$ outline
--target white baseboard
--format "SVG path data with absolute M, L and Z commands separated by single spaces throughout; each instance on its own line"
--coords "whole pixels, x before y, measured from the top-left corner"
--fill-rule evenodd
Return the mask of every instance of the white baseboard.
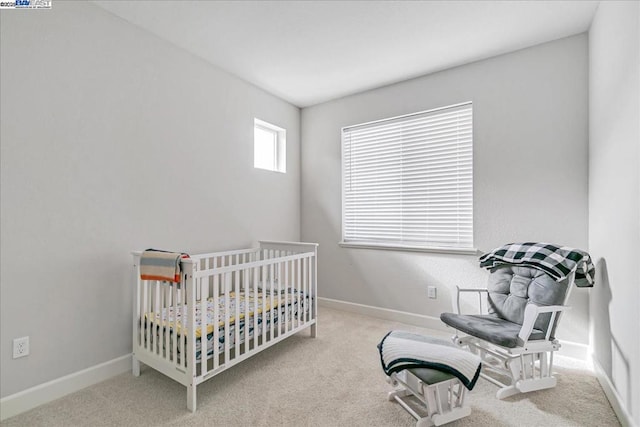
M 395 321 L 445 332 L 452 331 L 446 327 L 439 318 L 431 316 L 424 315 L 377 307 L 360 304 L 338 300 L 321 297 L 318 297 L 318 304 L 322 306 L 339 310 L 379 318 L 386 320 Z
M 590 350 L 587 344 L 578 343 L 564 340 L 560 337 L 559 339 L 561 347 L 557 354 L 563 356 L 587 362 L 590 362 Z
M 131 370 L 131 354 L 120 357 L 39 385 L 0 399 L 0 420 L 4 420 L 24 412 L 72 393 L 120 374 Z
M 630 413 L 626 410 L 622 403 L 622 400 L 611 381 L 595 357 L 594 356 L 593 361 L 594 372 L 606 396 L 621 424 L 626 427 L 637 427 L 632 418 Z
M 318 300 L 319 305 L 335 309 L 403 323 L 427 328 L 442 332 L 453 333 L 453 329 L 449 328 L 437 317 L 412 313 L 349 302 L 327 298 L 319 297 Z M 561 344 L 560 355 L 584 361 L 588 361 L 589 353 L 589 349 L 588 345 L 564 340 L 560 340 Z

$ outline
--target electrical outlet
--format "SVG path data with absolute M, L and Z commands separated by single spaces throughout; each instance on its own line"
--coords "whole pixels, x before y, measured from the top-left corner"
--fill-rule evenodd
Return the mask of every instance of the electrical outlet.
M 22 357 L 29 355 L 29 337 L 28 336 L 24 337 L 13 339 L 13 357 L 14 359 Z
M 437 299 L 437 288 L 434 286 L 428 286 L 428 298 L 433 299 Z

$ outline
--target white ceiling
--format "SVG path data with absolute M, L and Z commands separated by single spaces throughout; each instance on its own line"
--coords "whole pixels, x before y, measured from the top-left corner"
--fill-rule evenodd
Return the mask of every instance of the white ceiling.
M 305 107 L 336 98 L 587 31 L 597 6 L 598 1 L 95 1 L 99 6 L 152 33 L 259 87 L 300 107 Z

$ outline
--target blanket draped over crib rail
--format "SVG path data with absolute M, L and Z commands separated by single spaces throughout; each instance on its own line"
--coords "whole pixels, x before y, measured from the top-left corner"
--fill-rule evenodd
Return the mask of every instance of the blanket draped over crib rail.
M 388 375 L 405 369 L 422 368 L 433 369 L 456 376 L 464 385 L 467 389 L 472 390 L 480 374 L 481 368 L 481 361 L 479 357 L 456 347 L 448 341 L 438 339 L 401 331 L 392 331 L 383 338 L 378 347 L 384 372 Z
M 153 249 L 148 249 L 143 252 L 140 259 L 140 276 L 142 280 L 154 280 L 167 281 L 176 283 L 180 282 L 180 260 L 190 256 L 183 253 L 171 252 Z

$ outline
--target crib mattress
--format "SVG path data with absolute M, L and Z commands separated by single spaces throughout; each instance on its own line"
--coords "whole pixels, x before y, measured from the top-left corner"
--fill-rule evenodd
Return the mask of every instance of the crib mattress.
M 235 343 L 235 330 L 236 326 L 240 328 L 239 335 L 241 344 L 245 341 L 246 332 L 245 305 L 249 303 L 248 335 L 250 339 L 254 336 L 254 324 L 257 324 L 257 332 L 260 336 L 263 327 L 269 327 L 272 321 L 278 325 L 279 318 L 287 314 L 289 319 L 295 319 L 298 315 L 298 303 L 309 298 L 303 293 L 288 289 L 285 301 L 285 293 L 281 293 L 279 303 L 276 295 L 273 296 L 273 311 L 271 297 L 268 293 L 266 297 L 259 291 L 257 296 L 252 292 L 247 295 L 241 293 L 238 298 L 235 292 L 230 292 L 228 302 L 230 314 L 229 324 L 225 326 L 226 295 L 218 298 L 218 317 L 217 322 L 213 321 L 215 314 L 215 303 L 212 297 L 207 300 L 207 339 L 208 357 L 213 353 L 214 339 L 214 323 L 217 323 L 219 331 L 218 344 L 218 351 L 223 352 L 226 340 L 232 347 Z M 182 319 L 188 314 L 188 306 L 184 305 L 177 308 L 172 306 L 157 312 L 146 313 L 144 317 L 151 325 L 169 329 L 173 341 L 173 331 L 177 331 L 179 337 L 182 333 L 183 328 L 188 333 L 188 319 L 183 324 Z M 196 308 L 196 358 L 200 360 L 202 329 L 202 303 L 198 300 Z M 236 304 L 239 304 L 239 322 L 235 318 Z M 305 312 L 309 311 L 310 305 L 307 300 L 305 307 Z M 175 323 L 176 315 L 178 322 L 177 327 Z M 262 312 L 266 310 L 266 317 Z M 257 317 L 255 323 L 253 317 Z
M 263 305 L 263 294 L 259 291 L 256 297 L 252 291 L 248 295 L 241 293 L 238 299 L 235 292 L 231 292 L 228 297 L 230 314 L 229 325 L 235 324 L 236 303 L 239 304 L 239 317 L 241 321 L 245 316 L 245 305 L 249 303 L 249 316 L 253 318 L 254 314 L 260 315 L 265 309 L 269 317 L 272 301 L 275 308 L 278 304 L 277 295 L 271 296 L 267 294 Z M 181 335 L 183 327 L 188 333 L 188 319 L 183 322 L 182 318 L 187 316 L 189 306 L 185 304 L 177 308 L 174 306 L 163 308 L 161 312 L 149 312 L 144 315 L 146 320 L 162 327 L 169 327 L 172 331 L 176 329 L 177 333 Z M 215 303 L 213 298 L 208 298 L 207 303 L 207 334 L 212 333 L 213 329 L 215 313 Z M 286 299 L 284 293 L 280 295 L 280 307 L 297 305 L 298 300 L 298 291 L 288 289 Z M 218 298 L 218 317 L 217 321 L 218 327 L 224 327 L 227 296 L 223 295 Z M 196 302 L 196 337 L 201 337 L 202 333 L 202 305 L 200 300 Z M 307 297 L 303 292 L 299 298 L 303 299 Z M 257 310 L 255 309 L 257 301 Z

